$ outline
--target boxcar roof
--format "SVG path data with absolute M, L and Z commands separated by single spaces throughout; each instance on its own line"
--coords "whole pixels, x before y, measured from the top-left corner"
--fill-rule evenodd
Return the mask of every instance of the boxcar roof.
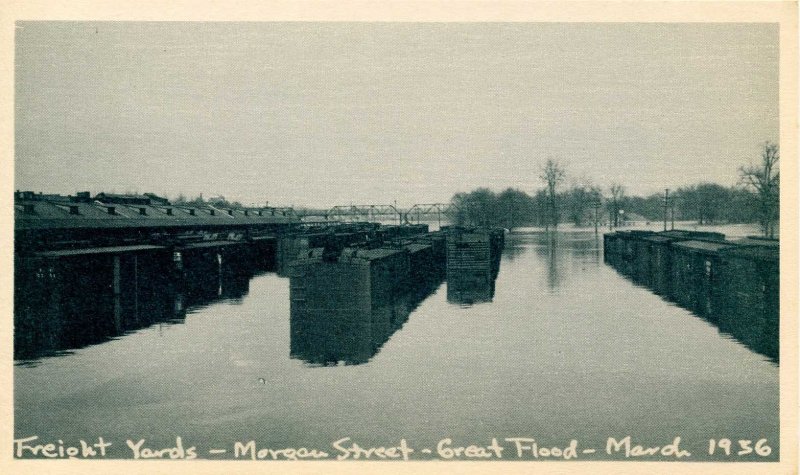
M 779 257 L 779 248 L 775 246 L 753 245 L 739 245 L 721 250 L 721 253 L 727 256 L 734 256 L 743 257 L 751 259 L 768 260 L 776 261 Z
M 74 249 L 50 251 L 40 252 L 36 254 L 39 257 L 62 257 L 83 255 L 92 254 L 100 254 L 117 253 L 141 251 L 159 249 L 166 249 L 165 247 L 153 245 L 131 245 L 129 246 L 121 246 L 101 247 L 81 249 Z
M 748 236 L 748 237 L 736 240 L 735 243 L 741 245 L 755 246 L 759 246 L 771 248 L 779 248 L 779 242 L 778 240 L 758 238 L 756 237 Z
M 654 236 L 647 236 L 642 239 L 650 242 L 663 243 L 668 243 L 673 241 L 677 238 L 664 236 L 656 235 L 652 235 Z
M 354 248 L 348 248 L 342 252 L 340 260 L 362 260 L 369 261 L 382 259 L 405 251 L 401 249 L 383 248 L 368 249 Z
M 715 253 L 721 250 L 732 246 L 734 244 L 730 242 L 714 242 L 690 240 L 688 241 L 677 242 L 672 245 L 679 248 L 687 249 L 691 251 L 702 252 Z
M 403 245 L 403 248 L 407 249 L 409 252 L 414 253 L 427 249 L 431 248 L 432 246 L 428 244 L 418 243 L 411 243 Z

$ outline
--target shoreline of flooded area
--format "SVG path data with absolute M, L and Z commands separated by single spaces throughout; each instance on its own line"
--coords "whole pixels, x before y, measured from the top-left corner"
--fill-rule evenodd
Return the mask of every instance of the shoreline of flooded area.
M 779 459 L 779 367 L 696 315 L 635 284 L 604 263 L 602 233 L 568 229 L 554 233 L 520 228 L 506 235 L 498 270 L 487 287 L 459 301 L 446 279 L 434 278 L 414 294 L 387 292 L 382 298 L 351 305 L 341 318 L 313 324 L 324 315 L 293 313 L 291 279 L 261 271 L 243 278 L 222 273 L 215 281 L 197 285 L 197 296 L 181 300 L 183 319 L 160 319 L 113 338 L 58 355 L 17 362 L 14 370 L 15 436 L 76 443 L 80 439 L 113 441 L 108 457 L 130 458 L 131 450 L 124 441 L 146 439 L 146 446 L 173 447 L 179 435 L 184 446 L 196 446 L 199 458 L 215 458 L 208 450 L 220 447 L 229 450 L 216 458 L 233 457 L 233 442 L 255 440 L 259 447 L 309 447 L 336 453 L 330 443 L 347 437 L 365 447 L 395 444 L 402 438 L 418 450 L 414 459 L 437 458 L 436 445 L 448 437 L 454 446 L 487 445 L 496 437 L 511 456 L 516 446 L 505 438 L 531 437 L 546 447 L 567 447 L 572 439 L 598 452 L 580 456 L 578 460 L 625 459 L 619 453 L 605 454 L 607 438 L 630 439 L 645 446 L 664 446 L 680 435 L 682 448 L 692 453 L 690 460 L 771 461 Z M 730 456 L 708 454 L 710 439 L 769 441 L 770 455 Z M 368 342 L 347 336 L 368 324 L 376 336 Z M 359 363 L 326 365 L 331 359 Z M 657 454 L 637 460 L 668 460 Z M 298 340 L 297 327 L 312 342 Z M 312 354 L 314 348 L 325 348 L 323 355 Z

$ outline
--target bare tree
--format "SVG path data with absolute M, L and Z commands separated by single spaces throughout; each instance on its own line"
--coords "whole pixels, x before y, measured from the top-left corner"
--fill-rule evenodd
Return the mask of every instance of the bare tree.
M 622 208 L 622 204 L 625 198 L 625 187 L 618 183 L 613 183 L 610 187 L 611 199 L 609 206 L 610 219 L 609 224 L 613 223 L 614 227 L 619 227 L 619 212 Z
M 750 189 L 755 192 L 758 201 L 759 215 L 759 220 L 764 236 L 769 237 L 774 237 L 777 226 L 779 211 L 779 171 L 778 167 L 779 155 L 779 146 L 768 141 L 763 144 L 760 164 L 740 168 L 740 182 Z
M 566 174 L 564 170 L 557 161 L 551 158 L 546 163 L 542 170 L 540 178 L 544 183 L 546 187 L 547 201 L 549 212 L 549 224 L 552 224 L 554 228 L 558 225 L 558 212 L 556 200 L 558 186 L 564 181 Z

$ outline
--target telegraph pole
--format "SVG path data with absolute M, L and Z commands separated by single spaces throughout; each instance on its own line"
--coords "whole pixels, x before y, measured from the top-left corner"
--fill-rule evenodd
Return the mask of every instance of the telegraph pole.
M 669 204 L 669 188 L 665 189 L 664 204 L 664 222 L 663 231 L 667 231 L 668 208 Z
M 675 215 L 674 210 L 675 212 L 675 206 L 674 202 L 672 202 L 670 203 L 671 223 L 671 230 L 674 230 Z
M 598 223 L 599 219 L 598 215 L 601 204 L 599 200 L 595 200 L 597 201 L 594 201 L 593 205 L 595 212 L 594 226 L 595 230 L 595 234 L 598 234 Z

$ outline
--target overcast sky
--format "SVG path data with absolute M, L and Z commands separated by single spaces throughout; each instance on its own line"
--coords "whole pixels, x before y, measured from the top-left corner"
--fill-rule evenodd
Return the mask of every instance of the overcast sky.
M 738 166 L 758 159 L 760 142 L 778 139 L 778 25 L 758 24 L 304 23 L 126 23 L 20 22 L 16 31 L 16 188 L 48 192 L 150 191 L 169 195 L 220 195 L 247 203 L 283 205 L 401 204 L 449 201 L 453 193 L 483 186 L 498 190 L 511 186 L 533 193 L 539 186 L 539 168 L 549 156 L 562 161 L 571 180 L 589 180 L 607 189 L 612 181 L 623 183 L 631 194 L 645 194 L 700 181 L 735 184 Z

